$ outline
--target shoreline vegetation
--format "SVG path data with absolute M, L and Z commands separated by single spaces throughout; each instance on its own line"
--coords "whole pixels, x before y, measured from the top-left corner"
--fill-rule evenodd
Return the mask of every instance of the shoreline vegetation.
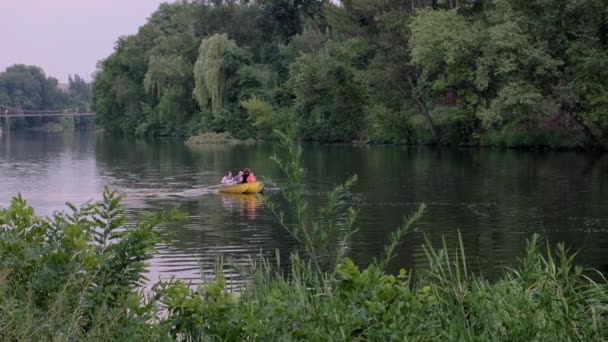
M 302 181 L 305 173 L 300 163 L 301 149 L 287 136 L 279 134 L 286 153 L 284 158 L 272 157 L 285 174 L 286 182 L 278 187 L 284 200 L 280 204 L 265 200 L 267 208 L 273 212 L 280 223 L 300 244 L 291 254 L 289 272 L 284 272 L 269 259 L 254 259 L 245 271 L 249 279 L 237 293 L 229 291 L 219 262 L 215 279 L 193 289 L 179 280 L 158 283 L 144 293 L 146 263 L 154 252 L 155 245 L 165 240 L 157 228 L 165 222 L 182 220 L 185 216 L 178 212 L 139 215 L 135 223 L 126 217 L 121 197 L 106 189 L 100 202 L 85 204 L 78 208 L 68 203 L 67 212 L 58 212 L 48 218 L 37 217 L 19 194 L 7 208 L 0 208 L 0 339 L 7 341 L 38 340 L 71 341 L 93 340 L 116 341 L 133 340 L 160 341 L 299 341 L 416 340 L 559 341 L 566 340 L 599 341 L 608 337 L 608 283 L 601 273 L 574 264 L 575 253 L 568 252 L 562 244 L 546 247 L 537 234 L 531 237 L 519 262 L 492 282 L 469 270 L 461 238 L 456 246 L 433 246 L 427 241 L 425 248 L 428 266 L 417 272 L 414 283 L 411 271 L 403 269 L 397 274 L 388 274 L 385 269 L 395 257 L 397 248 L 425 211 L 424 204 L 391 233 L 383 252 L 362 270 L 336 247 L 346 245 L 356 231 L 357 210 L 345 207 L 349 189 L 357 180 L 353 177 L 327 194 L 325 207 L 319 212 L 311 212 Z
M 242 2 L 220 0 L 162 4 L 136 34 L 119 38 L 113 53 L 100 63 L 92 85 L 93 101 L 100 125 L 109 131 L 144 136 L 194 136 L 199 134 L 228 132 L 236 139 L 269 140 L 274 129 L 289 132 L 299 141 L 424 145 L 528 147 L 604 150 L 608 147 L 608 36 L 606 6 L 604 0 L 588 0 L 572 3 L 555 0 L 517 0 L 405 1 L 371 2 L 364 0 L 324 1 L 297 1 L 269 0 Z
M 558 0 L 516 0 L 404 1 L 372 2 L 361 0 L 328 1 L 324 0 L 297 1 L 269 0 L 247 2 L 219 1 L 185 1 L 161 4 L 135 35 L 120 37 L 112 54 L 99 63 L 92 84 L 75 75 L 64 85 L 37 66 L 12 65 L 0 74 L 0 108 L 18 108 L 31 111 L 83 108 L 97 112 L 96 124 L 108 132 L 142 136 L 171 136 L 190 137 L 210 133 L 228 133 L 236 140 L 273 140 L 273 129 L 292 133 L 297 140 L 330 143 L 383 144 L 496 147 L 535 149 L 571 149 L 606 151 L 608 145 L 608 15 L 604 0 L 588 0 L 567 4 Z M 73 118 L 73 124 L 59 118 L 30 118 L 11 118 L 12 129 L 32 128 L 52 131 L 91 128 L 94 118 Z
M 0 72 L 0 113 L 15 115 L 8 120 L 0 118 L 0 125 L 4 131 L 21 130 L 28 130 L 52 133 L 68 132 L 78 130 L 88 130 L 95 129 L 95 124 L 92 117 L 69 117 L 63 116 L 41 117 L 20 117 L 17 111 L 32 112 L 61 111 L 90 111 L 91 105 L 91 84 L 83 79 L 79 75 L 69 76 L 67 84 L 60 84 L 56 78 L 46 75 L 43 69 L 37 66 L 19 64 L 15 64 Z M 11 127 L 5 127 L 8 123 Z
M 253 139 L 247 139 L 243 140 L 234 138 L 230 133 L 220 133 L 208 132 L 192 136 L 186 139 L 185 142 L 188 145 L 216 144 L 254 144 L 258 142 Z

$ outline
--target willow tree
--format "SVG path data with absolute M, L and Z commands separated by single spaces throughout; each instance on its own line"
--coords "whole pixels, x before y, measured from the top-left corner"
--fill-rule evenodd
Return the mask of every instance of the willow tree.
M 143 82 L 146 91 L 155 95 L 160 98 L 166 90 L 176 85 L 181 85 L 185 82 L 187 78 L 191 76 L 192 65 L 186 61 L 182 56 L 151 56 L 149 60 L 148 69 Z
M 226 34 L 216 34 L 208 38 L 202 40 L 199 49 L 199 55 L 194 67 L 195 87 L 193 92 L 193 96 L 201 107 L 207 107 L 210 102 L 212 112 L 215 112 L 222 107 L 227 76 L 227 71 L 222 62 L 223 53 L 227 50 L 236 47 L 235 41 L 229 39 Z

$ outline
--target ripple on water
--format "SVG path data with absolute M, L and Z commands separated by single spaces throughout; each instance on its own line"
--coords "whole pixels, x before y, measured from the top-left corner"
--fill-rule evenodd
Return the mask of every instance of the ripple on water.
M 448 247 L 455 247 L 460 231 L 472 269 L 489 274 L 500 272 L 520 256 L 527 237 L 536 232 L 553 242 L 564 241 L 580 251 L 578 257 L 584 264 L 607 269 L 608 254 L 603 252 L 608 244 L 608 172 L 608 158 L 578 153 L 533 153 L 487 149 L 453 149 L 437 150 L 370 146 L 366 147 L 303 145 L 303 163 L 308 170 L 305 191 L 315 212 L 324 207 L 327 193 L 353 173 L 358 173 L 358 181 L 344 197 L 344 204 L 360 208 L 357 233 L 343 251 L 362 264 L 380 255 L 389 233 L 401 224 L 404 216 L 423 203 L 428 203 L 427 213 L 400 247 L 393 266 L 424 270 L 427 261 L 422 246 L 426 238 L 437 247 L 445 240 Z M 126 194 L 127 215 L 134 217 L 141 211 L 165 210 L 176 207 L 188 214 L 187 221 L 164 225 L 159 229 L 173 237 L 168 244 L 159 246 L 159 251 L 151 261 L 149 276 L 151 280 L 176 278 L 195 283 L 213 274 L 217 258 L 221 256 L 236 266 L 224 265 L 228 278 L 236 283 L 244 281 L 246 275 L 240 270 L 261 254 L 273 259 L 277 248 L 281 251 L 281 267 L 288 266 L 287 254 L 296 244 L 261 201 L 248 197 L 221 196 L 207 187 L 217 183 L 226 170 L 252 167 L 258 175 L 281 180 L 281 175 L 268 157 L 279 151 L 273 145 L 188 147 L 177 140 L 135 140 L 85 134 L 72 136 L 52 135 L 14 136 L 0 141 L 0 205 L 6 205 L 19 191 L 43 216 L 65 207 L 64 202 L 80 203 L 100 199 L 104 186 Z M 277 200 L 278 188 L 267 187 L 268 195 Z

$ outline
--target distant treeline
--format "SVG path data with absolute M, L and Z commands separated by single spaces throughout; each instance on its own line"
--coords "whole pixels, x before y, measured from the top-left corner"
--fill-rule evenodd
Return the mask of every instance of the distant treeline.
M 66 89 L 61 89 L 57 79 L 53 77 L 47 77 L 43 69 L 37 66 L 13 65 L 0 73 L 0 109 L 14 111 L 19 109 L 25 111 L 59 110 L 70 109 L 76 109 L 80 111 L 86 111 L 91 109 L 91 85 L 78 75 L 69 76 L 69 82 Z M 92 117 L 23 117 L 23 118 L 10 118 L 11 129 L 28 128 L 36 128 L 50 130 L 65 130 L 91 127 L 94 123 Z M 0 125 L 6 123 L 1 119 Z
M 571 2 L 556 0 L 395 0 L 382 1 L 268 0 L 249 1 L 215 0 L 162 4 L 137 34 L 120 38 L 113 54 L 101 62 L 93 86 L 93 100 L 101 125 L 108 130 L 143 135 L 190 135 L 206 132 L 229 132 L 237 138 L 270 138 L 274 129 L 294 132 L 299 139 L 332 142 L 360 141 L 382 143 L 572 147 L 607 147 L 608 118 L 608 7 L 604 0 L 586 0 Z

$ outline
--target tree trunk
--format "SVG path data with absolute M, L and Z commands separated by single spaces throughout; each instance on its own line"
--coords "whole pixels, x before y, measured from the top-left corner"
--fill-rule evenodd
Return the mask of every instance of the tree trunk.
M 420 110 L 422 111 L 431 131 L 433 139 L 433 141 L 436 145 L 439 141 L 439 137 L 431 116 L 429 111 L 426 105 L 426 101 L 421 97 L 420 96 L 416 96 L 416 101 Z
M 439 135 L 433 122 L 432 117 L 429 111 L 424 98 L 418 95 L 414 96 L 420 111 L 422 112 L 431 131 L 433 139 L 433 141 L 435 144 L 439 143 Z M 414 83 L 408 72 L 406 76 L 412 92 L 416 91 L 415 90 Z
M 309 15 L 309 19 L 310 18 L 317 33 L 321 38 L 323 43 L 325 43 L 325 37 L 322 31 L 321 30 L 320 26 L 317 21 L 314 15 Z
M 571 115 L 576 123 L 580 126 L 585 136 L 592 142 L 592 146 L 597 148 L 597 147 L 601 146 L 600 138 L 599 140 L 595 135 L 592 130 L 582 117 L 575 113 L 571 113 Z

